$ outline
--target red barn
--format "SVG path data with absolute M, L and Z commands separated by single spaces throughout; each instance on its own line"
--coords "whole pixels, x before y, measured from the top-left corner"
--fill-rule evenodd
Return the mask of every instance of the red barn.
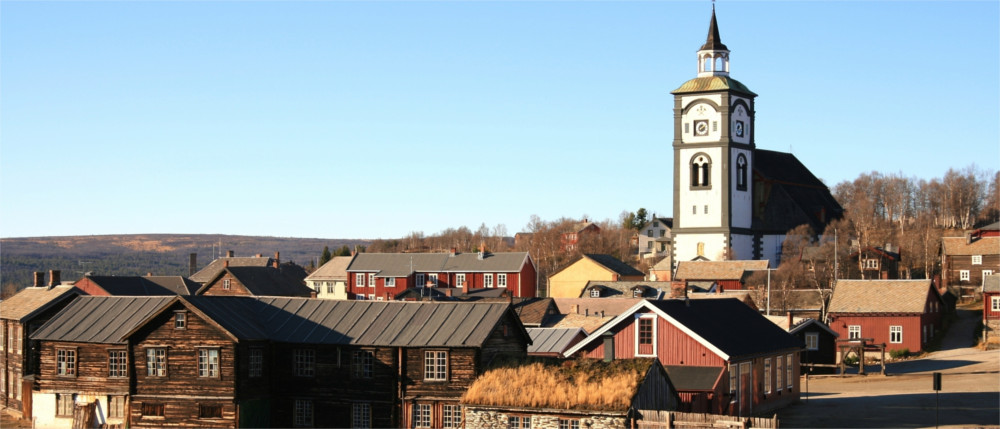
M 984 276 L 983 285 L 983 305 L 984 343 L 995 343 L 999 341 L 998 332 L 1000 329 L 1000 275 L 995 275 Z
M 745 280 L 756 271 L 764 271 L 768 269 L 769 261 L 763 260 L 717 261 L 700 261 L 682 261 L 678 263 L 676 273 L 674 277 L 675 281 L 684 281 L 689 291 L 693 288 L 714 292 L 720 292 L 730 290 L 745 290 Z
M 799 400 L 799 353 L 803 345 L 800 340 L 789 334 L 737 299 L 687 300 L 673 299 L 655 301 L 643 300 L 604 325 L 582 341 L 565 352 L 563 356 L 612 359 L 627 359 L 641 357 L 657 357 L 667 370 L 679 393 L 685 411 L 704 412 L 745 416 L 769 412 Z
M 444 253 L 359 253 L 346 269 L 348 299 L 389 300 L 410 288 L 434 288 L 445 295 L 466 294 L 474 290 L 504 288 L 514 297 L 536 297 L 537 271 L 534 263 L 527 252 L 515 252 L 495 253 L 483 252 L 466 254 L 455 252 Z
M 884 343 L 889 351 L 907 349 L 911 352 L 920 352 L 941 327 L 941 317 L 944 306 L 937 289 L 932 286 L 931 280 L 838 280 L 828 311 L 828 324 L 842 339 L 870 338 L 876 343 Z

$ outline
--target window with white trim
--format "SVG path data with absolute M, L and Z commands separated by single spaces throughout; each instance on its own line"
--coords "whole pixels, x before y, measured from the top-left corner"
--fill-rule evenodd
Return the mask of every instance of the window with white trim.
M 501 274 L 497 274 L 497 286 L 502 288 L 506 288 L 507 286 L 507 274 L 505 273 L 499 273 Z
M 783 356 L 778 355 L 775 359 L 776 368 L 775 369 L 776 375 L 775 390 L 776 392 L 782 390 L 783 382 L 783 377 L 782 379 L 783 371 Z
M 863 262 L 864 269 L 878 269 L 879 267 L 879 260 L 877 259 L 864 259 Z
M 465 283 L 466 279 L 466 274 L 462 273 L 458 274 L 456 274 L 456 282 L 455 286 L 458 287 L 463 287 Z
M 385 287 L 394 287 L 396 286 L 394 277 L 387 277 L 384 279 Z
M 819 334 L 814 332 L 810 332 L 805 334 L 805 344 L 807 350 L 818 350 L 818 338 Z
M 972 265 L 981 265 L 982 263 L 982 255 L 973 255 L 971 261 Z
M 294 403 L 294 425 L 297 427 L 309 427 L 313 425 L 313 401 L 305 399 L 296 399 Z
M 438 285 L 438 274 L 436 273 L 428 273 L 427 276 L 427 281 L 430 285 L 432 287 L 437 287 Z
M 219 377 L 219 349 L 209 349 L 203 348 L 198 350 L 198 371 L 199 377 Z
M 375 277 L 375 273 L 369 273 L 368 276 L 368 283 L 369 287 L 375 287 L 376 285 Z
M 124 405 L 125 401 L 125 396 L 107 396 L 107 418 L 123 418 L 125 415 L 125 409 Z
M 62 376 L 76 376 L 76 349 L 57 349 L 57 375 Z
M 375 294 L 369 294 L 367 299 L 370 300 L 375 300 Z
M 861 337 L 861 326 L 859 325 L 849 325 L 848 328 L 848 339 L 860 339 Z
M 531 416 L 527 415 L 512 415 L 508 417 L 508 429 L 531 429 Z
M 333 282 L 326 282 L 326 292 L 330 294 L 334 293 L 335 292 L 335 288 Z
M 786 354 L 786 366 L 785 370 L 786 372 L 787 388 L 790 390 L 794 388 L 793 369 L 793 354 Z
M 771 393 L 771 363 L 772 359 L 767 357 L 764 361 L 764 393 Z
M 442 405 L 442 428 L 460 428 L 462 421 L 462 407 L 459 405 Z
M 231 289 L 231 279 L 227 279 L 229 278 L 223 280 L 223 288 L 224 290 L 228 290 Z
M 174 329 L 186 329 L 186 311 L 176 311 L 174 314 Z
M 128 354 L 126 350 L 108 350 L 108 377 L 115 378 L 128 377 L 127 366 L 127 358 Z
M 431 428 L 431 404 L 414 404 L 413 419 L 413 424 L 415 428 Z
M 599 289 L 595 287 L 590 290 L 590 297 L 595 298 L 599 298 L 600 296 L 600 291 Z
M 447 381 L 448 377 L 448 351 L 425 351 L 425 363 L 424 380 L 435 381 Z
M 72 417 L 75 403 L 75 394 L 56 393 L 56 416 L 65 417 Z
M 167 352 L 166 348 L 148 348 L 146 351 L 146 358 L 147 376 L 161 377 L 167 375 Z
M 425 280 L 425 276 L 423 273 L 419 273 L 415 275 L 415 283 L 416 287 L 425 287 L 426 283 Z
M 364 287 L 365 285 L 365 277 L 364 273 L 356 273 L 355 279 L 356 281 L 356 287 Z
M 560 418 L 558 421 L 558 429 L 580 429 L 580 419 L 564 419 Z
M 970 271 L 968 270 L 960 270 L 959 273 L 959 279 L 962 281 L 969 281 L 970 279 Z
M 371 403 L 354 403 L 352 409 L 352 428 L 372 428 L 371 419 Z
M 484 274 L 484 287 L 489 288 L 495 287 L 494 286 L 494 281 L 493 274 Z
M 982 274 L 981 272 L 982 278 L 984 278 L 993 274 L 993 271 L 991 270 L 982 270 Z
M 901 325 L 895 325 L 889 327 L 889 342 L 896 344 L 902 343 L 903 334 L 903 330 Z
M 995 312 L 1000 311 L 1000 296 L 992 296 L 991 299 L 991 311 Z
M 313 377 L 315 374 L 315 350 L 309 349 L 293 349 L 293 368 L 295 376 L 304 377 Z

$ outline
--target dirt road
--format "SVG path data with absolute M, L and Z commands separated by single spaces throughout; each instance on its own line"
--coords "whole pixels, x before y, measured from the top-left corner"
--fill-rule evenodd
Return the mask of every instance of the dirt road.
M 958 427 L 1000 427 L 1000 352 L 973 348 L 976 313 L 959 310 L 959 316 L 942 341 L 941 350 L 923 358 L 887 364 L 887 376 L 878 375 L 841 377 L 833 376 L 809 377 L 808 383 L 802 379 L 803 395 L 800 403 L 779 411 L 778 416 L 782 428 L 817 428 L 826 427 L 849 428 L 884 428 L 945 426 Z M 942 390 L 936 393 L 932 388 L 932 376 L 934 372 L 942 372 Z M 878 367 L 866 367 L 869 373 L 877 374 Z

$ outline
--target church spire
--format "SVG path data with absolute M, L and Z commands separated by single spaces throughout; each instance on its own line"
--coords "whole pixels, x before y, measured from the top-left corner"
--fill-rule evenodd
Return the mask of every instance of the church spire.
M 727 47 L 722 43 L 717 21 L 715 10 L 715 5 L 713 0 L 712 9 L 712 14 L 708 34 L 705 44 L 701 46 L 698 52 L 698 77 L 719 76 L 728 76 L 729 72 L 729 52 Z

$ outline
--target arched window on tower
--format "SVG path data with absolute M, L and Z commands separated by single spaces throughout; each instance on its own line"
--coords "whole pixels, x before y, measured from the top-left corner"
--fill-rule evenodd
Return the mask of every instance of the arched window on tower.
M 713 71 L 727 71 L 725 70 L 724 61 L 724 57 L 720 56 L 715 59 L 715 66 Z
M 743 154 L 739 154 L 737 158 L 737 168 L 736 172 L 737 190 L 740 191 L 747 191 L 747 170 L 748 168 L 746 156 Z
M 710 188 L 711 183 L 710 180 L 710 172 L 711 160 L 707 155 L 699 154 L 693 158 L 690 166 L 691 178 L 691 188 Z

